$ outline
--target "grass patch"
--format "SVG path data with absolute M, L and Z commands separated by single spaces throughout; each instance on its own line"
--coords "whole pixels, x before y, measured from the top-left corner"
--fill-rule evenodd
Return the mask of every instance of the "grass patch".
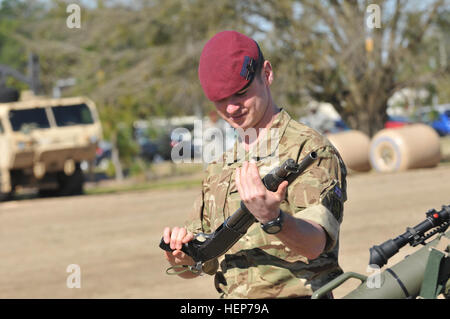
M 202 164 L 192 163 L 188 163 L 176 164 L 170 161 L 152 164 L 150 168 L 140 173 L 126 178 L 120 182 L 112 180 L 101 182 L 98 184 L 92 184 L 85 188 L 85 195 L 109 194 L 123 192 L 150 190 L 156 190 L 175 189 L 201 187 L 201 180 L 202 182 L 204 168 Z
M 93 187 L 85 190 L 85 195 L 90 195 L 109 194 L 121 192 L 141 191 L 146 190 L 158 190 L 179 189 L 183 189 L 197 187 L 201 186 L 202 178 L 196 178 L 194 179 L 186 179 L 182 180 L 170 181 L 165 180 L 141 183 L 135 183 L 126 185 L 122 184 L 107 186 L 103 186 Z

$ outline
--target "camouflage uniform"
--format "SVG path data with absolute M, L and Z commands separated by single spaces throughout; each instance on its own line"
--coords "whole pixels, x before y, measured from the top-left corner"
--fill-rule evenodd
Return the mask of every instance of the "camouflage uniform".
M 316 259 L 310 260 L 293 252 L 274 235 L 269 235 L 262 230 L 259 223 L 253 224 L 245 235 L 223 256 L 217 261 L 208 262 L 204 268 L 208 273 L 215 274 L 215 282 L 217 290 L 222 293 L 224 298 L 269 298 L 309 296 L 318 288 L 343 272 L 338 265 L 338 247 L 339 227 L 343 217 L 343 204 L 346 199 L 346 170 L 342 160 L 336 149 L 321 135 L 312 129 L 291 119 L 286 111 L 282 110 L 277 115 L 266 135 L 261 138 L 258 145 L 263 145 L 267 142 L 269 147 L 259 147 L 258 151 L 240 152 L 238 143 L 218 161 L 208 164 L 207 175 L 203 182 L 202 193 L 194 206 L 194 219 L 187 223 L 186 227 L 193 233 L 203 232 L 208 233 L 212 232 L 237 210 L 241 200 L 235 184 L 235 172 L 237 167 L 241 167 L 244 160 L 241 155 L 246 156 L 245 160 L 256 159 L 261 177 L 290 157 L 300 162 L 310 151 L 317 151 L 319 159 L 288 187 L 286 199 L 282 202 L 280 208 L 286 213 L 302 219 L 310 220 L 322 226 L 328 236 L 325 251 Z M 214 266 L 220 263 L 220 271 Z

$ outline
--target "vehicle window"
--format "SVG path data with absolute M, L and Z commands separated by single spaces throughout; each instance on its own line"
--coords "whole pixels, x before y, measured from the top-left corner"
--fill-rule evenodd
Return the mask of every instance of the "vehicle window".
M 45 108 L 33 108 L 35 109 L 11 110 L 9 112 L 9 119 L 11 123 L 13 131 L 23 131 L 27 132 L 33 129 L 44 128 L 49 128 L 50 126 L 48 119 L 45 112 Z
M 0 122 L 0 134 L 3 134 L 4 132 L 4 131 L 1 121 Z
M 450 110 L 446 110 L 444 114 L 448 117 L 450 118 Z
M 78 104 L 80 105 L 61 106 L 51 107 L 54 114 L 57 126 L 67 126 L 85 124 L 92 124 L 93 120 L 92 115 L 90 110 L 86 104 Z

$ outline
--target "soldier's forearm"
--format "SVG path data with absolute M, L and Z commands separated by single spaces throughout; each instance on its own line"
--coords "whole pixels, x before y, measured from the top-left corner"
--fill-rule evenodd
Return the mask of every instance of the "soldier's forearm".
M 309 259 L 316 259 L 323 251 L 326 244 L 326 236 L 325 232 L 321 226 L 311 221 L 296 218 L 288 214 L 284 213 L 284 221 L 282 230 L 276 235 L 285 245 L 293 251 L 304 256 Z

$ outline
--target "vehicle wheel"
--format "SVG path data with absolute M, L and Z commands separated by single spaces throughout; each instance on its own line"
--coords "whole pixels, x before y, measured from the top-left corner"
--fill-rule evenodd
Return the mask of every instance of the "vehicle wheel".
M 440 137 L 444 137 L 446 135 L 443 131 L 439 130 L 436 130 L 436 131 Z
M 15 102 L 19 100 L 20 94 L 18 90 L 10 88 L 2 87 L 0 87 L 0 103 Z
M 38 196 L 42 198 L 54 197 L 59 195 L 58 189 L 39 189 L 38 192 Z
M 9 201 L 14 199 L 14 195 L 15 193 L 16 192 L 12 191 L 8 193 L 0 193 L 0 202 L 5 201 Z
M 0 193 L 0 202 L 8 200 L 8 194 L 6 193 Z
M 75 172 L 71 176 L 67 176 L 64 172 L 58 172 L 59 194 L 62 196 L 79 195 L 83 194 L 84 175 L 80 167 L 81 166 L 77 162 Z

